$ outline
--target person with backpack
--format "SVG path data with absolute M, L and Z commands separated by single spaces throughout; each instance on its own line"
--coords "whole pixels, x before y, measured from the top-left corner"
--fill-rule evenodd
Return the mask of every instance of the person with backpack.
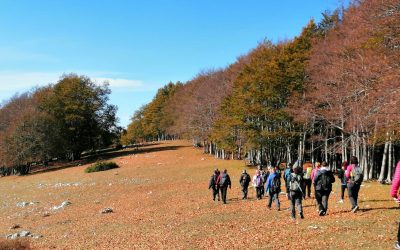
M 300 217 L 302 219 L 304 218 L 302 205 L 303 191 L 302 186 L 303 180 L 302 169 L 299 167 L 293 169 L 293 171 L 288 178 L 288 179 L 290 194 L 291 206 L 290 204 L 291 213 L 291 217 L 294 221 L 296 217 L 295 205 L 297 205 Z
M 341 200 L 340 198 L 339 203 L 343 203 L 344 201 L 344 196 L 345 190 L 347 187 L 347 180 L 345 174 L 348 165 L 347 161 L 344 161 L 342 164 L 341 169 L 338 170 L 338 178 L 340 179 L 341 187 Z
M 317 201 L 320 216 L 324 216 L 326 214 L 328 207 L 328 202 L 329 196 L 332 190 L 332 183 L 336 182 L 335 181 L 335 178 L 332 172 L 329 170 L 328 163 L 324 161 L 322 164 L 321 168 L 317 171 L 314 177 L 315 196 Z
M 259 170 L 263 181 L 261 191 L 261 196 L 264 196 L 265 194 L 264 189 L 267 178 L 268 180 L 268 175 L 269 175 L 268 171 L 265 171 L 261 165 L 259 167 L 258 165 L 258 170 Z
M 311 198 L 311 193 L 312 181 L 311 177 L 312 169 L 312 164 L 308 162 L 305 165 L 305 169 L 303 177 L 304 181 L 304 197 Z
M 391 191 L 390 193 L 396 203 L 400 204 L 399 187 L 400 189 L 400 160 L 397 164 L 393 178 L 391 189 Z M 395 245 L 395 249 L 400 250 L 400 222 L 399 224 L 397 236 L 397 241 Z
M 261 174 L 260 170 L 256 170 L 256 174 L 253 177 L 253 186 L 255 187 L 256 191 L 256 196 L 258 200 L 262 199 L 262 189 L 264 189 L 264 180 Z
M 243 170 L 243 171 L 240 178 L 240 184 L 242 188 L 242 191 L 243 195 L 242 199 L 247 199 L 248 192 L 248 188 L 250 181 L 250 177 L 246 170 Z
M 230 176 L 227 174 L 227 170 L 225 169 L 222 174 L 219 175 L 217 182 L 221 191 L 221 197 L 224 204 L 226 204 L 227 191 L 228 187 L 231 189 L 231 183 Z
M 358 196 L 362 181 L 363 181 L 363 171 L 359 165 L 358 164 L 358 159 L 355 155 L 350 158 L 350 164 L 347 168 L 345 174 L 348 181 L 347 184 L 349 198 L 352 206 L 351 211 L 351 212 L 355 213 L 359 208 L 358 203 Z
M 270 174 L 267 181 L 266 191 L 269 193 L 269 200 L 267 206 L 270 210 L 271 209 L 272 201 L 275 200 L 276 206 L 278 211 L 280 211 L 280 207 L 279 194 L 281 190 L 281 187 L 280 174 L 276 173 L 276 168 L 274 167 L 270 167 Z
M 286 167 L 285 171 L 284 172 L 284 178 L 286 190 L 286 195 L 288 199 L 289 201 L 290 199 L 290 193 L 289 182 L 291 173 L 293 172 L 292 167 L 293 166 L 290 162 Z
M 209 189 L 212 189 L 212 195 L 214 202 L 216 197 L 217 195 L 218 197 L 218 201 L 220 200 L 219 189 L 219 185 L 217 185 L 217 180 L 219 176 L 219 170 L 215 168 L 214 173 L 211 177 L 211 178 L 209 182 Z

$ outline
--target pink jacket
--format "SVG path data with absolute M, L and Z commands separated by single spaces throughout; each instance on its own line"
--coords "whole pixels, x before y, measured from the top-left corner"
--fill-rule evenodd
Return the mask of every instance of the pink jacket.
M 391 196 L 395 198 L 399 199 L 398 195 L 398 191 L 400 186 L 400 160 L 397 164 L 395 171 L 395 172 L 392 183 L 391 190 Z
M 311 178 L 313 184 L 314 181 L 314 177 L 316 173 L 318 170 L 317 168 L 314 168 L 311 173 Z
M 347 168 L 345 174 L 346 178 L 349 179 L 350 179 L 351 175 L 351 173 L 353 169 L 355 166 L 355 164 L 350 164 Z

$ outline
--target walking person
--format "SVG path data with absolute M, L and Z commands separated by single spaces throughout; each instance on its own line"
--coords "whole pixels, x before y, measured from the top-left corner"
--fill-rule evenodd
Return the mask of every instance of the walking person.
M 276 173 L 276 168 L 274 167 L 270 167 L 270 174 L 267 181 L 266 191 L 269 193 L 269 199 L 267 205 L 268 208 L 271 209 L 272 201 L 275 201 L 276 206 L 278 211 L 280 211 L 280 207 L 279 194 L 281 190 L 281 187 L 280 174 Z
M 338 170 L 338 178 L 340 179 L 341 187 L 341 200 L 340 198 L 339 203 L 343 203 L 344 201 L 344 194 L 347 187 L 347 179 L 345 175 L 345 173 L 347 169 L 348 164 L 347 161 L 344 161 L 342 164 L 341 169 Z
M 315 196 L 318 204 L 319 214 L 320 216 L 324 216 L 326 214 L 328 207 L 328 202 L 329 196 L 332 190 L 332 185 L 335 181 L 333 174 L 329 169 L 328 164 L 327 162 L 323 162 L 321 167 L 316 173 L 314 177 Z
M 219 185 L 217 185 L 217 180 L 219 176 L 219 170 L 215 168 L 214 173 L 211 177 L 211 178 L 209 182 L 209 189 L 212 189 L 212 195 L 214 202 L 215 200 L 215 199 L 218 195 L 218 201 L 220 200 L 219 189 Z
M 240 184 L 242 188 L 242 192 L 243 196 L 242 199 L 247 199 L 248 192 L 248 188 L 250 181 L 250 177 L 246 170 L 243 170 L 243 171 L 240 178 Z
M 350 158 L 350 164 L 347 168 L 345 175 L 348 181 L 347 185 L 348 189 L 349 201 L 350 199 L 351 205 L 351 212 L 355 213 L 359 208 L 358 203 L 358 196 L 361 184 L 363 180 L 363 172 L 361 168 L 358 164 L 358 159 L 355 155 Z
M 297 167 L 293 169 L 293 173 L 291 173 L 288 179 L 289 185 L 291 206 L 290 204 L 291 214 L 292 221 L 296 219 L 296 214 L 295 205 L 297 205 L 300 217 L 302 219 L 304 218 L 302 205 L 303 193 L 302 185 L 303 181 L 302 169 L 298 167 Z
M 220 181 L 217 181 L 219 185 L 219 187 L 221 191 L 221 197 L 224 204 L 226 204 L 227 192 L 228 186 L 231 190 L 231 182 L 230 177 L 227 173 L 227 170 L 225 169 L 222 174 L 219 175 L 218 180 Z
M 293 172 L 292 168 L 292 164 L 290 162 L 286 167 L 285 171 L 284 172 L 284 178 L 286 190 L 286 195 L 288 200 L 290 200 L 290 189 L 289 184 L 291 173 Z
M 255 187 L 256 191 L 256 197 L 258 200 L 262 199 L 262 191 L 264 187 L 264 181 L 261 174 L 260 170 L 256 170 L 256 174 L 253 177 L 253 186 Z
M 400 204 L 399 190 L 400 186 L 400 160 L 397 164 L 395 171 L 391 188 L 391 195 L 398 204 Z M 399 223 L 397 237 L 397 241 L 395 245 L 395 249 L 400 250 L 400 221 Z
M 306 163 L 306 167 L 303 177 L 304 175 L 304 197 L 311 198 L 311 193 L 312 181 L 311 177 L 312 171 L 312 166 L 310 162 Z

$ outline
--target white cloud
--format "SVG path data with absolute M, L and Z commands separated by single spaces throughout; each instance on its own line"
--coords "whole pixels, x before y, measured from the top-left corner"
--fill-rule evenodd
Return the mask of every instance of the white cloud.
M 38 87 L 47 85 L 51 83 L 56 83 L 59 79 L 64 73 L 62 72 L 18 72 L 0 71 L 0 101 L 8 99 L 18 92 L 24 92 L 29 90 L 34 87 Z M 113 91 L 121 90 L 128 91 L 136 91 L 143 90 L 145 86 L 143 82 L 139 80 L 120 78 L 96 77 L 102 75 L 101 73 L 91 72 L 86 73 L 81 73 L 88 76 L 98 84 L 100 84 L 106 81 L 110 84 L 110 89 Z M 79 71 L 77 74 L 81 74 Z
M 92 79 L 98 83 L 108 82 L 111 89 L 118 89 L 131 90 L 135 90 L 144 86 L 143 82 L 139 80 L 128 79 L 118 78 L 107 78 L 95 77 Z

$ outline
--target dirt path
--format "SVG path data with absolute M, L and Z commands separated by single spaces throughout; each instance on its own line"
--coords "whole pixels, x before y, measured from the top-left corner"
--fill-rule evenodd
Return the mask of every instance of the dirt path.
M 33 247 L 40 249 L 203 249 L 217 248 L 254 249 L 258 248 L 273 249 L 357 249 L 361 248 L 374 249 L 391 249 L 396 238 L 398 213 L 396 206 L 389 196 L 389 186 L 384 186 L 373 183 L 365 183 L 360 192 L 360 203 L 361 211 L 355 214 L 349 213 L 349 202 L 347 198 L 344 204 L 338 204 L 336 194 L 331 195 L 328 216 L 318 217 L 311 200 L 305 200 L 305 219 L 290 222 L 289 203 L 282 195 L 282 211 L 266 210 L 266 199 L 241 201 L 238 178 L 244 165 L 244 161 L 222 161 L 203 154 L 200 150 L 192 148 L 187 141 L 174 141 L 147 147 L 147 152 L 128 155 L 113 159 L 121 168 L 103 172 L 85 174 L 84 170 L 87 166 L 76 167 L 22 177 L 12 177 L 0 178 L 0 235 L 5 235 L 24 230 L 43 235 L 43 238 L 31 240 Z M 210 192 L 207 188 L 208 181 L 215 167 L 228 170 L 233 183 L 232 189 L 228 191 L 228 205 L 212 201 Z M 64 201 L 68 201 L 72 204 L 57 210 L 51 209 Z M 101 214 L 100 210 L 107 207 L 112 207 L 115 213 Z M 21 208 L 16 205 L 20 202 L 33 202 Z M 19 224 L 21 229 L 8 229 L 15 224 Z M 249 173 L 253 175 L 254 169 L 248 169 Z M 250 190 L 250 195 L 254 197 L 254 191 Z

